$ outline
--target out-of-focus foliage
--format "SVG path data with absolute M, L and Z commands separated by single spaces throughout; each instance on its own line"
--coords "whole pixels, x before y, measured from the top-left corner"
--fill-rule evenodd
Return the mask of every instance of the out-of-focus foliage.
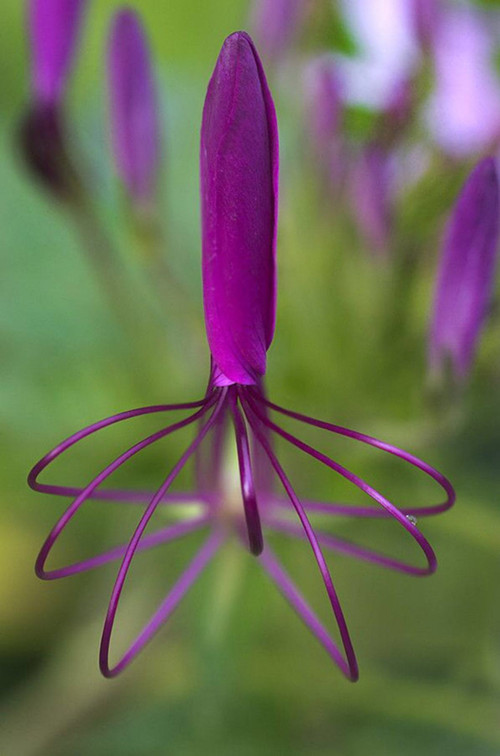
M 500 543 L 498 452 L 500 445 L 500 322 L 495 300 L 469 385 L 461 396 L 430 398 L 426 375 L 426 344 L 436 268 L 445 221 L 463 179 L 478 155 L 454 161 L 431 143 L 424 121 L 413 113 L 400 146 L 388 256 L 377 259 L 360 229 L 348 194 L 326 188 L 308 150 L 300 82 L 303 63 L 314 52 L 323 52 L 330 39 L 314 36 L 314 25 L 281 66 L 270 67 L 269 78 L 278 110 L 282 148 L 278 327 L 269 359 L 269 386 L 277 402 L 399 443 L 444 471 L 456 486 L 459 501 L 452 512 L 421 524 L 440 557 L 437 575 L 423 580 L 390 573 L 334 554 L 329 559 L 359 655 L 362 679 L 354 687 L 345 682 L 266 578 L 253 557 L 230 545 L 214 562 L 155 641 L 120 679 L 104 682 L 97 672 L 97 644 L 114 574 L 113 566 L 56 583 L 39 583 L 32 572 L 37 551 L 64 504 L 30 492 L 24 480 L 32 463 L 62 438 L 98 418 L 133 406 L 188 400 L 203 394 L 208 371 L 201 302 L 198 183 L 198 142 L 204 91 L 225 35 L 247 25 L 248 5 L 244 0 L 143 0 L 138 4 L 157 60 L 165 143 L 161 206 L 167 264 L 178 286 L 155 293 L 110 164 L 103 71 L 107 29 L 116 1 L 92 0 L 67 106 L 71 137 L 102 224 L 120 254 L 134 334 L 110 310 L 82 250 L 78 228 L 24 172 L 14 134 L 29 92 L 22 2 L 3 0 L 0 54 L 0 217 L 2 266 L 0 407 L 3 462 L 0 495 L 0 659 L 2 680 L 0 752 L 8 756 L 151 756 L 161 753 L 326 756 L 498 755 L 500 678 L 498 562 Z M 179 573 L 197 544 L 194 538 L 147 554 L 134 572 L 120 619 L 126 641 Z M 424 481 L 376 453 L 320 438 L 324 448 L 394 497 L 401 506 L 426 502 L 437 493 Z M 68 534 L 58 553 L 61 561 L 77 559 L 128 538 L 138 512 L 95 502 Z M 70 483 L 84 484 L 112 456 L 154 427 L 145 421 L 85 444 L 53 472 Z M 283 457 L 300 492 L 320 498 L 355 501 L 349 487 L 283 447 Z M 396 554 L 405 554 L 409 543 L 396 528 L 377 522 L 339 521 L 336 533 Z M 189 435 L 159 446 L 122 476 L 129 486 L 156 486 Z M 322 592 L 305 545 L 276 542 L 284 560 L 321 612 Z M 379 114 L 353 104 L 344 116 L 348 165 L 376 131 Z M 354 43 L 337 10 L 329 28 L 337 50 L 353 55 Z M 416 82 L 419 109 L 428 96 L 433 77 L 425 61 Z M 490 9 L 500 2 L 482 0 Z

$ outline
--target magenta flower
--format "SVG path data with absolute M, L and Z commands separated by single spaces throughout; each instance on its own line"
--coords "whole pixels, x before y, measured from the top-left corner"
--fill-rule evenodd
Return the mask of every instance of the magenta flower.
M 148 46 L 144 31 L 138 16 L 133 10 L 125 8 L 117 12 L 113 20 L 109 41 L 108 62 L 110 113 L 112 144 L 117 171 L 125 185 L 132 200 L 141 205 L 153 201 L 156 187 L 160 148 L 160 133 L 155 85 Z
M 278 192 L 278 135 L 274 107 L 260 60 L 249 35 L 239 31 L 225 40 L 207 91 L 201 134 L 201 173 L 204 305 L 212 365 L 206 395 L 198 401 L 174 405 L 151 406 L 121 413 L 91 425 L 62 442 L 32 469 L 28 484 L 37 491 L 75 498 L 46 539 L 36 562 L 36 572 L 44 580 L 67 576 L 121 558 L 121 564 L 112 591 L 101 642 L 100 667 L 103 674 L 111 678 L 127 666 L 170 615 L 225 539 L 234 536 L 243 541 L 348 679 L 357 680 L 359 669 L 343 613 L 324 554 L 326 548 L 412 575 L 426 575 L 437 569 L 434 551 L 415 523 L 414 515 L 430 515 L 446 510 L 454 501 L 454 491 L 445 477 L 414 456 L 369 436 L 288 410 L 268 400 L 263 387 L 267 353 L 274 334 L 276 291 L 276 239 Z M 280 426 L 271 412 L 363 443 L 402 459 L 434 479 L 447 493 L 444 503 L 400 510 L 367 482 Z M 134 554 L 203 528 L 207 533 L 205 542 L 122 658 L 112 667 L 109 660 L 110 643 L 118 605 Z M 39 474 L 59 456 L 87 436 L 130 418 L 174 410 L 191 411 L 185 418 L 161 428 L 124 451 L 83 488 L 38 483 Z M 47 571 L 46 562 L 56 541 L 83 504 L 92 498 L 147 503 L 129 543 L 84 561 Z M 313 529 L 308 516 L 316 512 L 334 516 L 393 517 L 423 550 L 426 565 L 414 566 Z M 277 436 L 342 476 L 370 497 L 379 507 L 344 505 L 298 499 L 290 477 L 276 455 L 272 439 Z M 313 612 L 264 538 L 264 531 L 277 531 L 309 542 L 340 632 L 339 645 Z M 177 430 L 197 423 L 197 433 L 155 493 L 101 488 L 111 475 L 136 454 Z M 157 508 L 194 499 L 202 503 L 202 513 L 145 536 L 145 530 Z M 233 491 L 228 492 L 224 451 L 231 438 L 237 453 L 242 506 L 235 508 Z M 196 491 L 173 495 L 170 487 L 189 460 L 198 457 Z M 275 483 L 280 482 L 284 495 L 275 492 Z
M 471 172 L 458 198 L 451 217 L 440 262 L 430 334 L 429 363 L 431 374 L 442 379 L 448 370 L 457 382 L 463 383 L 470 371 L 492 293 L 497 255 L 499 227 L 499 189 L 496 167 L 492 158 L 485 158 Z

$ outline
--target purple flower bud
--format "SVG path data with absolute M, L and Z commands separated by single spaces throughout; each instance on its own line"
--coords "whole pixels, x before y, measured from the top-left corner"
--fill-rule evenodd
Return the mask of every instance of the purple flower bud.
M 342 152 L 341 123 L 343 107 L 341 85 L 337 71 L 337 65 L 334 57 L 330 55 L 323 55 L 310 62 L 305 73 L 305 96 L 307 112 L 307 123 L 308 139 L 315 159 L 321 168 L 325 170 L 329 179 L 336 183 L 342 170 Z
M 254 0 L 251 22 L 250 24 L 260 49 L 264 57 L 269 60 L 275 60 L 281 57 L 289 48 L 292 44 L 305 14 L 307 0 Z
M 492 158 L 484 158 L 474 169 L 465 183 L 453 210 L 440 263 L 430 336 L 429 361 L 431 372 L 441 377 L 449 367 L 455 379 L 463 381 L 470 370 L 486 314 L 493 286 L 497 249 L 499 225 L 499 192 L 497 172 Z
M 136 13 L 128 9 L 122 9 L 114 17 L 109 40 L 108 65 L 111 132 L 113 149 L 117 170 L 133 199 L 139 203 L 150 201 L 155 193 L 160 147 L 160 133 L 156 93 L 148 45 L 142 25 Z
M 29 0 L 29 28 L 32 56 L 32 85 L 35 99 L 44 103 L 56 104 L 61 100 L 76 50 L 81 23 L 86 0 Z
M 447 153 L 461 157 L 490 147 L 491 143 L 500 136 L 500 82 L 494 73 L 492 36 L 485 22 L 478 12 L 463 7 L 447 11 L 436 31 L 434 49 L 436 72 L 436 87 L 430 103 L 428 116 L 430 128 L 436 140 Z
M 275 266 L 278 200 L 278 136 L 275 110 L 260 60 L 250 37 L 245 32 L 237 32 L 226 39 L 216 64 L 208 89 L 203 113 L 200 160 L 201 176 L 203 270 L 205 317 L 209 344 L 215 363 L 221 374 L 217 379 L 218 385 L 234 383 L 252 384 L 266 372 L 266 352 L 273 338 L 275 318 L 276 282 Z

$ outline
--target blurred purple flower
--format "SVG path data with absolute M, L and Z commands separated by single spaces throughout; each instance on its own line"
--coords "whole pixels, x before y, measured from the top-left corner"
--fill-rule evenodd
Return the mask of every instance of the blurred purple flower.
M 301 24 L 304 18 L 308 0 L 254 0 L 252 8 L 250 23 L 251 28 L 264 57 L 270 61 L 275 61 L 284 55 L 292 45 L 296 37 Z
M 460 383 L 465 380 L 470 371 L 492 293 L 497 255 L 499 227 L 499 189 L 496 167 L 492 158 L 484 158 L 474 169 L 468 178 L 458 198 L 452 213 L 440 262 L 430 334 L 429 359 L 431 374 L 442 378 L 449 369 L 453 378 Z
M 485 17 L 471 8 L 457 7 L 446 11 L 437 27 L 433 44 L 436 72 L 436 87 L 429 104 L 428 115 L 429 126 L 436 140 L 446 152 L 454 156 L 461 157 L 492 147 L 493 142 L 500 138 L 500 82 L 494 71 L 493 58 L 493 39 Z
M 30 0 L 28 7 L 28 23 L 31 52 L 31 103 L 19 126 L 19 137 L 22 155 L 33 174 L 40 181 L 59 199 L 73 198 L 79 190 L 78 179 L 68 156 L 62 108 L 66 85 L 76 51 L 85 8 L 87 0 Z
M 408 0 L 342 0 L 341 5 L 345 19 L 359 47 L 359 53 L 355 57 L 339 59 L 339 68 L 347 101 L 383 110 L 401 80 L 408 80 L 412 74 L 419 60 L 419 51 L 410 6 Z
M 374 142 L 366 145 L 352 162 L 350 181 L 350 195 L 351 203 L 359 229 L 369 248 L 378 256 L 383 256 L 387 253 L 389 244 L 392 224 L 392 172 L 391 155 L 384 146 Z
M 191 403 L 147 407 L 120 413 L 76 433 L 43 458 L 29 474 L 29 485 L 36 490 L 61 496 L 77 496 L 47 537 L 36 562 L 37 575 L 47 580 L 67 576 L 122 558 L 110 601 L 101 641 L 100 668 L 108 678 L 122 670 L 159 629 L 223 542 L 233 534 L 242 539 L 349 680 L 357 680 L 358 667 L 346 623 L 323 552 L 324 547 L 412 575 L 426 575 L 436 570 L 436 559 L 431 546 L 415 525 L 413 515 L 431 515 L 451 507 L 455 493 L 445 477 L 410 454 L 366 435 L 287 410 L 267 400 L 262 381 L 266 368 L 266 354 L 274 335 L 276 300 L 276 241 L 278 190 L 278 134 L 274 107 L 260 60 L 249 35 L 239 31 L 226 39 L 207 90 L 201 134 L 201 174 L 204 302 L 207 333 L 213 363 L 205 398 Z M 445 503 L 399 510 L 377 490 L 326 455 L 300 440 L 271 419 L 270 412 L 367 444 L 402 459 L 436 480 L 446 493 Z M 135 552 L 161 544 L 203 528 L 208 530 L 207 539 L 140 634 L 114 668 L 109 664 L 109 647 L 119 600 Z M 104 428 L 126 419 L 173 410 L 194 410 L 191 414 L 139 441 L 103 469 L 84 489 L 39 483 L 38 475 L 72 445 Z M 148 503 L 129 544 L 89 559 L 47 572 L 45 564 L 55 542 L 82 505 L 90 498 Z M 308 514 L 318 512 L 332 515 L 394 518 L 410 534 L 424 553 L 427 565 L 419 568 L 312 529 Z M 369 496 L 380 508 L 300 500 L 273 449 L 272 433 L 336 472 Z M 306 539 L 310 544 L 340 631 L 341 645 L 336 642 L 317 618 L 263 538 L 262 528 Z M 100 486 L 129 459 L 158 440 L 199 421 L 198 433 L 155 493 L 104 489 Z M 145 536 L 145 530 L 159 504 L 186 503 L 194 499 L 201 504 L 202 513 Z M 241 503 L 235 508 L 234 491 L 227 488 L 228 470 L 224 457 L 231 421 L 237 450 Z M 198 458 L 196 491 L 183 494 L 170 493 L 172 484 L 193 454 Z M 277 495 L 272 488 L 277 477 L 286 496 Z M 299 524 L 286 516 L 295 511 Z
M 441 10 L 441 0 L 409 0 L 416 37 L 423 49 L 427 49 L 432 44 L 439 21 L 439 17 Z
M 87 0 L 29 0 L 29 29 L 31 45 L 32 67 L 32 85 L 34 97 L 37 101 L 53 105 L 60 104 L 75 55 L 84 11 Z
M 113 19 L 108 48 L 108 68 L 110 113 L 112 144 L 117 171 L 124 183 L 132 199 L 139 204 L 148 203 L 153 199 L 156 187 L 160 148 L 160 133 L 158 111 L 154 79 L 147 41 L 140 19 L 133 10 L 126 8 L 118 11 Z
M 336 58 L 332 55 L 324 54 L 310 61 L 305 70 L 304 85 L 307 136 L 311 152 L 318 168 L 323 172 L 329 184 L 334 187 L 339 184 L 344 170 L 344 158 L 345 146 L 342 134 L 343 99 L 341 83 L 338 75 Z

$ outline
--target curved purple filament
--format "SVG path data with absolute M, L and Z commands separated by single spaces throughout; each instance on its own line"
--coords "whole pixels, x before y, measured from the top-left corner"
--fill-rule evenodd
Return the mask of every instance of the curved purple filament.
M 224 539 L 224 535 L 221 531 L 213 530 L 188 566 L 183 572 L 153 615 L 137 636 L 119 661 L 113 668 L 109 668 L 109 646 L 117 607 L 117 603 L 113 605 L 111 613 L 107 615 L 101 642 L 99 661 L 101 671 L 103 675 L 109 678 L 114 677 L 127 667 L 167 620 L 221 545 Z
M 59 444 L 34 465 L 28 476 L 28 485 L 35 491 L 54 495 L 69 496 L 78 495 L 83 489 L 38 483 L 37 479 L 42 471 L 65 451 L 84 438 L 116 423 L 139 416 L 169 411 L 192 409 L 205 406 L 211 400 L 207 397 L 199 401 L 186 403 L 166 405 L 155 405 L 122 412 L 104 419 L 84 428 L 73 434 Z M 114 498 L 111 491 L 101 493 L 94 498 Z M 136 496 L 133 492 L 125 491 L 124 494 L 132 499 Z
M 345 468 L 326 455 L 320 452 L 286 431 L 282 428 L 263 416 L 251 399 L 248 406 L 266 426 L 291 444 L 323 464 L 332 469 L 361 490 L 379 504 L 407 530 L 424 553 L 428 563 L 427 572 L 432 573 L 437 569 L 437 562 L 435 554 L 430 544 L 414 524 L 405 515 L 377 490 L 361 478 Z
M 113 677 L 126 667 L 149 640 L 170 613 L 168 597 L 157 612 L 150 620 L 119 661 L 114 667 L 109 667 L 109 654 L 111 637 L 120 598 L 131 563 L 146 528 L 158 505 L 173 482 L 213 426 L 223 407 L 226 399 L 227 389 L 222 387 L 216 394 L 216 406 L 209 419 L 172 469 L 149 503 L 127 547 L 114 584 L 107 612 L 100 644 L 99 663 L 102 674 L 106 677 Z M 201 413 L 197 413 L 189 418 L 192 423 L 199 417 Z M 209 549 L 210 554 L 214 553 L 219 544 L 218 540 L 217 545 Z M 185 589 L 181 591 L 181 597 L 192 582 L 191 579 Z M 214 533 L 213 538 L 223 539 L 220 534 Z M 194 570 L 196 576 L 202 568 Z M 204 560 L 200 558 L 204 565 Z
M 145 537 L 138 548 L 138 551 L 143 551 L 178 539 L 190 533 L 197 531 L 210 522 L 209 514 L 186 520 L 163 528 Z M 96 556 L 74 563 L 63 568 L 53 570 L 44 574 L 44 579 L 48 580 L 61 578 L 93 569 L 116 560 L 125 554 L 128 544 L 122 544 Z
M 371 549 L 366 548 L 320 530 L 316 529 L 315 532 L 319 543 L 328 549 L 367 562 L 399 572 L 415 576 L 425 576 L 430 574 L 428 567 L 418 567 L 393 558 Z M 304 533 L 301 527 L 297 524 L 281 518 L 270 517 L 265 519 L 265 526 L 275 531 L 298 538 L 304 539 Z
M 314 427 L 353 439 L 377 448 L 401 459 L 420 470 L 437 482 L 444 490 L 447 496 L 443 503 L 426 507 L 417 507 L 401 509 L 401 513 L 419 516 L 428 516 L 445 512 L 453 506 L 456 496 L 453 487 L 448 479 L 437 470 L 422 460 L 408 452 L 374 437 L 340 426 L 323 421 L 289 410 L 271 402 L 263 396 L 250 388 L 246 388 L 245 393 L 249 394 L 254 400 L 279 413 Z M 338 505 L 334 511 L 332 506 L 328 508 L 332 513 L 371 517 L 389 516 L 382 511 L 367 507 L 353 507 Z
M 185 419 L 177 422 L 147 437 L 134 445 L 108 465 L 83 489 L 54 526 L 42 547 L 36 561 L 35 568 L 36 574 L 43 579 L 53 579 L 56 571 L 58 578 L 65 576 L 65 568 L 49 571 L 45 571 L 45 563 L 57 539 L 81 506 L 89 497 L 109 476 L 129 459 L 143 449 L 175 431 L 191 424 L 204 415 L 216 400 L 215 396 L 210 399 L 196 412 Z M 42 470 L 46 467 L 66 449 L 81 438 L 92 433 L 91 427 L 98 431 L 106 421 L 101 422 L 84 430 L 69 439 L 43 458 L 32 470 L 29 477 L 31 486 L 38 486 L 37 477 Z
M 345 660 L 335 641 L 329 636 L 329 653 L 345 676 L 352 681 L 356 681 L 359 675 L 356 657 L 342 609 L 327 565 L 317 538 L 304 510 L 284 470 L 277 459 L 267 440 L 256 421 L 255 414 L 247 404 L 246 416 L 255 435 L 261 444 L 282 484 L 298 516 L 310 544 L 324 584 L 333 611 L 336 619 L 346 657 Z
M 276 556 L 267 545 L 259 560 L 270 577 L 298 615 L 325 649 L 334 662 L 339 666 L 348 679 L 354 682 L 358 679 L 357 663 L 354 657 L 354 668 L 347 667 L 344 660 L 339 654 L 338 646 L 298 589 Z
M 244 419 L 238 406 L 236 395 L 232 391 L 230 395 L 231 408 L 234 424 L 239 466 L 241 488 L 249 545 L 251 553 L 257 556 L 262 553 L 264 544 L 253 474 L 249 441 Z

